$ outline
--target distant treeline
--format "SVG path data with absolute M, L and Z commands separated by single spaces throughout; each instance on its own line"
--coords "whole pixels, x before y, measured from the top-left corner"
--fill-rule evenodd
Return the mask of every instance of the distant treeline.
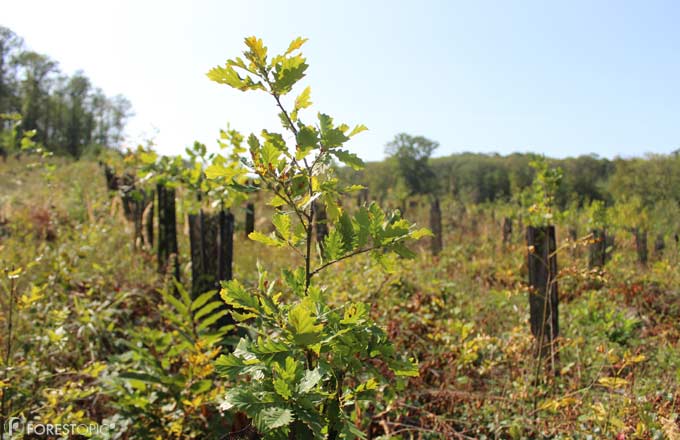
M 35 130 L 36 134 L 33 139 L 54 153 L 79 157 L 87 148 L 95 146 L 116 146 L 121 141 L 126 120 L 131 114 L 131 103 L 122 96 L 107 97 L 100 89 L 93 86 L 88 78 L 80 71 L 70 76 L 60 71 L 57 62 L 45 55 L 27 49 L 22 38 L 7 28 L 0 26 L 0 113 L 3 117 L 0 121 L 0 129 L 6 134 L 17 122 L 7 117 L 20 114 L 21 122 L 17 128 L 19 136 L 11 139 L 20 139 L 23 132 Z M 16 146 L 4 145 L 6 150 Z M 5 144 L 9 138 L 4 136 Z
M 549 159 L 550 165 L 562 168 L 564 177 L 556 198 L 557 204 L 563 207 L 575 202 L 580 205 L 591 200 L 602 200 L 609 202 L 637 196 L 648 206 L 659 200 L 673 200 L 680 204 L 680 150 L 668 155 L 649 155 L 639 158 L 616 158 L 612 160 L 591 155 L 562 159 Z M 516 153 L 505 156 L 494 154 L 462 153 L 428 160 L 436 178 L 435 194 L 453 196 L 464 202 L 480 203 L 516 199 L 523 189 L 531 185 L 534 172 L 528 163 L 537 158 L 535 154 Z M 394 162 L 390 158 L 380 162 L 370 162 L 362 171 L 354 171 L 348 168 L 340 169 L 340 174 L 347 182 L 363 184 L 368 187 L 372 199 L 386 199 L 398 200 L 409 196 L 408 191 L 402 184 Z

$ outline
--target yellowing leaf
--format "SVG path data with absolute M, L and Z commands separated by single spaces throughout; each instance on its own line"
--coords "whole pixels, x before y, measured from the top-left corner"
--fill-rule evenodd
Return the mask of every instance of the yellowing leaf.
M 256 65 L 258 64 L 261 66 L 265 64 L 267 55 L 267 49 L 264 45 L 262 39 L 253 36 L 245 38 L 245 43 L 251 51 L 245 55 L 252 61 L 257 61 Z
M 212 180 L 220 178 L 224 178 L 229 181 L 234 177 L 239 174 L 239 170 L 220 165 L 215 164 L 208 166 L 205 170 L 205 174 L 208 179 Z
M 310 99 L 311 87 L 307 86 L 300 95 L 296 98 L 293 111 L 291 113 L 291 117 L 293 121 L 296 121 L 298 117 L 298 112 L 303 109 L 309 107 L 312 103 Z
M 284 55 L 288 55 L 294 51 L 300 48 L 303 44 L 307 42 L 309 40 L 306 38 L 298 37 L 292 41 L 289 46 Z
M 348 137 L 352 137 L 357 134 L 367 130 L 369 129 L 365 126 L 366 125 L 360 124 L 356 126 L 355 127 L 349 134 Z
M 276 238 L 271 236 L 266 235 L 256 231 L 255 232 L 251 232 L 248 236 L 251 240 L 259 242 L 269 246 L 281 246 L 285 244 Z
M 625 387 L 628 383 L 628 381 L 622 378 L 612 377 L 603 377 L 598 379 L 598 382 L 602 385 L 608 388 L 621 388 Z
M 434 235 L 429 229 L 425 228 L 422 228 L 414 231 L 410 234 L 412 238 L 417 240 L 421 238 L 430 236 L 434 236 Z

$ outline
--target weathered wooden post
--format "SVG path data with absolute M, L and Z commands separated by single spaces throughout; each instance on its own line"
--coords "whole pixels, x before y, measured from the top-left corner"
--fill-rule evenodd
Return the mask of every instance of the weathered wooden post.
M 247 239 L 250 233 L 254 232 L 255 228 L 255 208 L 253 203 L 248 203 L 246 207 L 245 218 L 245 236 Z
M 637 227 L 632 229 L 635 237 L 636 251 L 638 258 L 638 262 L 642 264 L 642 265 L 646 265 L 648 261 L 648 233 L 646 229 L 641 229 Z
M 503 239 L 503 244 L 505 245 L 510 242 L 512 236 L 513 228 L 513 222 L 511 218 L 509 217 L 504 217 L 502 229 Z
M 605 239 L 605 251 L 604 249 L 605 255 L 605 264 L 609 261 L 611 260 L 615 248 L 616 242 L 616 238 L 614 233 L 607 233 Z
M 654 250 L 655 256 L 660 259 L 663 255 L 665 248 L 665 244 L 664 235 L 660 233 L 656 235 L 656 237 L 654 245 Z
M 323 244 L 325 239 L 328 234 L 327 217 L 325 206 L 321 203 L 317 201 L 313 202 L 314 218 L 314 225 L 316 232 L 316 236 L 317 242 L 323 251 Z
M 531 330 L 536 340 L 536 352 L 537 356 L 543 357 L 550 353 L 551 363 L 554 367 L 555 358 L 554 341 L 559 336 L 558 305 L 557 263 L 555 230 L 554 226 L 546 226 L 540 227 L 528 226 L 526 238 L 528 247 L 528 265 L 530 320 Z
M 430 212 L 430 229 L 434 235 L 431 238 L 431 249 L 432 255 L 436 256 L 441 252 L 443 248 L 442 225 L 442 217 L 439 199 L 436 196 L 431 203 Z
M 154 215 L 155 195 L 154 191 L 150 191 L 150 194 L 148 198 L 148 203 L 144 213 L 145 219 L 144 218 L 146 232 L 145 237 L 145 241 L 149 248 L 153 248 L 154 240 Z
M 195 298 L 211 289 L 216 291 L 214 300 L 219 301 L 220 282 L 232 279 L 234 215 L 223 210 L 212 214 L 207 214 L 200 210 L 198 214 L 192 214 L 188 215 L 189 223 L 189 228 L 192 276 L 192 297 Z M 232 323 L 231 318 L 225 314 L 216 324 L 218 328 Z
M 104 164 L 104 170 L 106 181 L 107 189 L 110 191 L 116 191 L 118 188 L 118 179 L 116 175 L 114 170 L 108 165 Z
M 233 243 L 234 217 L 232 213 L 221 209 L 218 215 L 218 241 L 217 245 L 218 251 L 218 266 L 217 281 L 231 280 L 233 276 Z
M 158 199 L 158 244 L 157 248 L 158 270 L 161 273 L 167 273 L 169 263 L 174 263 L 174 276 L 178 281 L 180 278 L 177 238 L 176 214 L 175 199 L 175 189 L 159 183 L 156 190 Z
M 192 293 L 195 298 L 208 290 L 219 289 L 221 281 L 230 280 L 232 276 L 233 248 L 233 229 L 234 219 L 232 214 L 223 210 L 213 214 L 207 214 L 200 210 L 198 214 L 189 214 L 190 247 L 192 266 Z
M 594 229 L 592 232 L 592 240 L 589 249 L 589 268 L 600 268 L 604 266 L 606 262 L 606 248 L 607 244 L 606 239 L 606 232 L 602 229 Z

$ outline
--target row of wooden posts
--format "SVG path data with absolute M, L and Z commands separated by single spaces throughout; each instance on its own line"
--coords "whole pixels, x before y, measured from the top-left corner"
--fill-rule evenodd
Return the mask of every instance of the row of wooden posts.
M 180 280 L 180 265 L 178 248 L 175 188 L 159 183 L 153 191 L 136 188 L 134 184 L 134 177 L 130 175 L 117 176 L 109 166 L 103 166 L 108 190 L 120 192 L 124 216 L 134 225 L 134 243 L 152 249 L 155 241 L 158 273 L 171 274 L 175 279 Z M 191 267 L 191 293 L 195 297 L 206 291 L 219 289 L 220 282 L 232 279 L 232 271 L 234 252 L 233 238 L 234 230 L 234 215 L 228 210 L 222 209 L 212 214 L 201 210 L 197 213 L 188 215 Z M 254 231 L 255 221 L 255 204 L 249 203 L 246 208 L 245 221 L 245 235 Z M 154 222 L 157 228 L 154 235 Z
M 529 297 L 530 323 L 531 331 L 536 340 L 535 351 L 537 358 L 550 357 L 547 364 L 553 373 L 556 372 L 557 350 L 554 343 L 559 334 L 559 316 L 558 309 L 559 301 L 557 277 L 558 273 L 556 236 L 554 226 L 537 227 L 527 226 L 526 233 Z M 589 240 L 588 265 L 590 269 L 601 268 L 610 260 L 615 243 L 614 235 L 603 229 L 593 229 Z M 442 216 L 439 200 L 435 197 L 430 203 L 430 228 L 434 235 L 431 242 L 431 251 L 434 256 L 442 252 Z M 648 263 L 648 231 L 638 228 L 631 230 L 635 238 L 638 261 L 643 265 Z M 506 216 L 502 223 L 502 243 L 506 245 L 511 241 L 513 230 L 513 220 Z M 654 252 L 657 257 L 661 256 L 665 248 L 664 235 L 657 235 L 654 244 Z M 571 229 L 568 234 L 574 243 L 578 239 L 576 229 Z M 680 238 L 675 234 L 676 244 L 680 244 Z
M 178 255 L 175 189 L 159 183 L 154 191 L 147 192 L 135 188 L 132 176 L 116 176 L 109 167 L 105 167 L 108 189 L 121 191 L 124 213 L 135 227 L 135 243 L 143 243 L 152 248 L 154 243 L 154 213 L 157 213 L 157 228 L 156 247 L 159 273 L 171 273 L 179 281 L 180 271 Z M 555 365 L 555 340 L 559 335 L 557 266 L 557 250 L 554 226 L 537 227 L 527 226 L 526 231 L 530 320 L 531 331 L 536 340 L 536 355 L 540 358 L 550 355 L 551 365 Z M 213 213 L 200 212 L 188 215 L 191 260 L 192 294 L 194 298 L 207 290 L 219 289 L 220 282 L 231 279 L 234 254 L 234 215 L 223 209 Z M 590 268 L 603 267 L 610 259 L 615 237 L 604 230 L 593 230 L 588 259 Z M 431 241 L 431 253 L 436 256 L 443 250 L 442 215 L 439 199 L 433 198 L 430 207 L 430 228 L 434 234 Z M 328 233 L 327 216 L 323 204 L 314 202 L 316 239 L 321 247 Z M 634 229 L 639 262 L 647 263 L 647 232 L 639 229 Z M 247 203 L 244 226 L 246 236 L 255 230 L 255 204 Z M 513 231 L 513 220 L 507 217 L 502 222 L 503 244 L 510 243 Z M 656 237 L 655 252 L 663 252 L 665 245 L 662 237 Z M 368 201 L 368 194 L 362 191 L 358 198 L 360 203 Z M 574 229 L 568 232 L 574 241 L 578 238 Z

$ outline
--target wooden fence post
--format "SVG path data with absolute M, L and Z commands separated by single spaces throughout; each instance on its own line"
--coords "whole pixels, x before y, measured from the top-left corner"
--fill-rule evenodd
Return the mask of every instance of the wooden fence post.
M 114 170 L 108 165 L 104 164 L 104 170 L 106 181 L 107 189 L 110 191 L 114 191 L 118 190 L 118 178 L 115 174 Z
M 232 213 L 224 210 L 221 210 L 218 215 L 218 242 L 217 246 L 218 250 L 218 266 L 217 281 L 231 280 L 233 275 L 232 269 L 233 265 L 233 243 L 234 217 Z
M 431 238 L 431 249 L 432 255 L 436 256 L 441 252 L 443 247 L 442 226 L 441 211 L 439 199 L 436 196 L 431 203 L 430 212 L 430 226 L 431 230 L 434 235 Z
M 154 215 L 155 195 L 154 191 L 150 191 L 148 199 L 149 201 L 147 206 L 145 210 L 145 224 L 146 236 L 145 241 L 151 250 L 154 244 Z
M 589 268 L 600 268 L 604 266 L 606 262 L 606 252 L 607 242 L 606 231 L 601 229 L 594 229 L 592 232 L 592 243 L 590 244 L 589 255 Z
M 220 301 L 219 291 L 221 281 L 232 280 L 234 218 L 232 214 L 223 210 L 213 214 L 207 214 L 200 210 L 198 214 L 192 214 L 188 215 L 192 269 L 192 297 L 196 298 L 200 295 L 211 290 L 217 290 L 213 300 Z M 220 318 L 216 324 L 217 328 L 233 323 L 229 314 Z M 227 308 L 226 304 L 220 308 Z
M 646 265 L 648 261 L 648 234 L 647 230 L 638 228 L 637 227 L 633 229 L 634 236 L 635 238 L 636 250 L 638 258 L 638 262 L 642 264 L 642 265 Z
M 504 217 L 503 224 L 502 232 L 503 234 L 503 243 L 504 245 L 510 242 L 512 236 L 513 228 L 513 223 L 512 219 L 508 217 Z
M 195 298 L 206 291 L 220 288 L 220 282 L 232 279 L 233 241 L 233 215 L 223 210 L 213 214 L 205 214 L 202 209 L 198 214 L 189 214 L 190 243 L 192 267 L 192 293 Z
M 559 333 L 558 306 L 557 262 L 555 230 L 554 226 L 538 227 L 527 226 L 528 264 L 530 320 L 531 330 L 536 340 L 536 355 L 542 357 L 550 354 L 553 373 L 556 360 L 553 344 Z
M 158 271 L 162 273 L 167 272 L 169 263 L 174 263 L 174 276 L 179 281 L 180 275 L 178 255 L 177 234 L 176 218 L 175 195 L 175 190 L 160 183 L 159 183 L 156 190 L 158 199 L 158 244 L 157 249 Z
M 253 203 L 248 203 L 246 207 L 245 218 L 245 236 L 247 239 L 250 233 L 254 232 L 255 228 L 255 208 Z
M 665 242 L 663 234 L 657 234 L 654 245 L 654 250 L 655 256 L 660 259 L 663 255 L 665 248 Z

